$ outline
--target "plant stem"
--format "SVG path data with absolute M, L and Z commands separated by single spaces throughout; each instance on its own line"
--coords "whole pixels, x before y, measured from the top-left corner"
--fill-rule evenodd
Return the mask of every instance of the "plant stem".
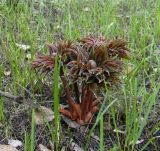
M 78 85 L 76 82 L 74 85 L 74 88 L 76 100 L 77 103 L 80 103 L 79 96 L 80 98 L 79 94 L 79 90 Z
M 75 103 L 72 97 L 68 87 L 66 78 L 63 76 L 61 76 L 61 79 L 63 83 L 65 92 L 66 94 L 67 99 L 67 103 L 68 103 L 71 110 L 73 110 L 74 106 L 75 108 Z

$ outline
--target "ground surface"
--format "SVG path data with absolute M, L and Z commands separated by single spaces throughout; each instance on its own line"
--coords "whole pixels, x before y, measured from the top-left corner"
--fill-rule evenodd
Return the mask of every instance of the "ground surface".
M 53 110 L 53 86 L 52 77 L 45 77 L 34 72 L 30 67 L 30 62 L 35 58 L 36 52 L 40 51 L 45 53 L 47 52 L 46 43 L 55 42 L 62 39 L 71 39 L 71 40 L 91 34 L 102 34 L 109 39 L 116 37 L 121 37 L 127 40 L 132 56 L 130 61 L 124 63 L 126 67 L 122 79 L 122 86 L 119 88 L 110 92 L 110 99 L 106 99 L 106 106 L 116 99 L 116 103 L 104 114 L 104 138 L 100 135 L 100 127 L 98 122 L 90 141 L 89 150 L 99 150 L 104 139 L 104 150 L 138 150 L 144 150 L 148 151 L 153 150 L 160 150 L 160 132 L 159 128 L 160 124 L 160 93 L 159 89 L 160 81 L 160 30 L 159 26 L 160 20 L 160 9 L 159 0 L 132 0 L 128 1 L 122 0 L 105 0 L 100 1 L 96 0 L 68 1 L 62 1 L 43 0 L 34 2 L 25 0 L 19 1 L 1 0 L 0 5 L 0 90 L 16 95 L 20 95 L 26 97 L 26 99 L 34 97 L 36 102 Z M 8 139 L 22 140 L 23 144 L 18 150 L 30 150 L 30 139 L 32 120 L 32 109 L 23 103 L 17 103 L 12 100 L 4 97 L 0 97 L 0 144 L 8 144 Z M 83 149 L 86 144 L 88 134 L 96 120 L 96 115 L 91 124 L 79 128 L 69 128 L 68 124 L 61 117 L 60 124 L 61 131 L 60 136 L 59 150 L 74 150 L 73 142 Z M 35 151 L 39 150 L 38 144 L 42 144 L 51 149 L 55 141 L 54 134 L 54 121 L 38 126 L 36 124 L 35 133 Z M 65 103 L 63 96 L 60 100 L 62 105 Z M 28 44 L 29 48 L 25 48 Z

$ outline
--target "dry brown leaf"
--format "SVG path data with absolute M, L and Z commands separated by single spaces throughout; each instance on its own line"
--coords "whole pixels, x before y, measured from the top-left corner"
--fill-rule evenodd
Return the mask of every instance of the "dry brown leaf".
M 0 145 L 0 151 L 18 151 L 18 150 L 10 145 Z
M 68 117 L 62 115 L 61 114 L 62 118 L 67 125 L 71 128 L 73 128 L 77 129 L 81 126 L 80 125 L 76 123 L 76 122 L 69 119 Z
M 40 151 L 51 151 L 51 150 L 46 148 L 44 145 L 40 144 L 39 143 L 39 147 Z
M 5 70 L 4 73 L 5 76 L 10 76 L 11 74 L 11 70 Z
M 54 118 L 54 112 L 50 109 L 46 107 L 42 106 L 40 106 L 40 108 L 35 111 L 35 122 L 37 125 L 41 125 L 45 123 L 45 122 L 49 122 L 53 120 Z

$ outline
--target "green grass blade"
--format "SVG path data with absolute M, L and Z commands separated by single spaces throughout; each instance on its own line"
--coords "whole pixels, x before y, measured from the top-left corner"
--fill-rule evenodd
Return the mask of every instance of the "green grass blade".
M 145 114 L 143 121 L 142 123 L 141 121 L 141 126 L 138 133 L 137 138 L 138 139 L 139 139 L 142 133 L 143 129 L 147 122 L 147 120 L 152 108 L 155 103 L 156 99 L 156 97 L 160 89 L 160 83 L 153 91 L 154 93 L 149 97 L 147 101 L 148 105 L 148 107 Z
M 55 135 L 56 147 L 56 151 L 58 151 L 59 137 L 59 92 L 58 88 L 59 84 L 59 69 L 58 58 L 57 56 L 55 61 L 54 76 L 54 107 L 55 123 Z
M 103 115 L 101 115 L 100 120 L 100 151 L 104 151 L 104 126 Z
M 35 111 L 33 108 L 32 113 L 32 119 L 31 132 L 31 151 L 35 151 Z

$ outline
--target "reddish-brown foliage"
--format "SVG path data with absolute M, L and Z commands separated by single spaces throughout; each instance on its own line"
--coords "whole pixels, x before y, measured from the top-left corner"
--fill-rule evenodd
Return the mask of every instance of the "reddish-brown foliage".
M 76 121 L 77 123 L 82 124 L 88 123 L 91 119 L 94 113 L 99 110 L 99 106 L 101 99 L 100 94 L 96 94 L 96 87 L 104 89 L 104 82 L 106 82 L 109 87 L 115 86 L 120 83 L 119 77 L 123 70 L 123 58 L 128 59 L 130 55 L 127 47 L 126 46 L 126 42 L 122 39 L 115 39 L 110 41 L 101 36 L 99 37 L 92 37 L 94 36 L 83 38 L 74 43 L 67 41 L 58 43 L 54 45 L 52 44 L 48 44 L 49 51 L 49 55 L 38 54 L 37 59 L 32 62 L 32 66 L 33 68 L 41 70 L 41 72 L 48 72 L 53 70 L 55 57 L 57 55 L 61 58 L 60 61 L 61 69 L 65 67 L 66 70 L 65 73 L 61 71 L 60 74 L 63 84 L 67 100 L 66 101 L 70 107 L 67 109 L 62 109 L 58 110 L 63 114 L 67 116 L 71 119 Z M 70 83 L 78 88 L 70 92 L 70 86 L 67 82 L 68 79 Z M 74 97 L 71 95 L 78 94 L 78 96 Z M 75 90 L 77 92 L 71 92 Z

